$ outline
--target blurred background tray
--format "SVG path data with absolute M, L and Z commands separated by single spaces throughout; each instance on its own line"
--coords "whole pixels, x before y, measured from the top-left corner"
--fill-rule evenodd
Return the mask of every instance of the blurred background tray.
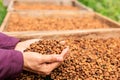
M 81 30 L 96 29 L 105 28 L 103 29 L 110 28 L 120 28 L 120 24 L 112 20 L 97 13 L 91 12 L 88 13 L 87 11 L 81 11 L 77 12 L 69 11 L 55 11 L 51 12 L 47 11 L 48 12 L 44 11 L 42 12 L 36 11 L 38 12 L 34 11 L 36 12 L 32 11 L 34 12 L 29 11 L 31 12 L 8 12 L 8 13 L 2 25 L 1 26 L 0 30 L 4 32 L 18 32 L 18 33 L 22 32 L 26 31 L 24 32 L 39 31 L 57 31 L 55 30 L 59 31 L 72 30 Z M 48 29 L 43 26 L 47 23 L 40 23 L 41 22 L 38 17 L 45 17 L 54 16 L 52 15 L 59 17 L 59 19 L 66 18 L 66 22 L 67 20 L 68 19 L 72 17 L 70 16 L 76 16 L 81 19 L 80 20 L 79 22 L 79 19 L 77 23 L 74 21 L 76 24 L 79 23 L 76 27 L 76 25 L 71 27 L 69 25 L 69 24 L 64 21 L 61 22 L 65 22 L 61 25 L 63 25 L 63 27 L 62 27 L 58 25 L 57 27 L 61 27 L 61 29 L 56 29 L 56 27 L 52 29 L 51 24 L 46 24 L 50 27 Z M 37 23 L 37 25 L 33 25 L 32 28 L 28 29 L 26 28 L 28 28 L 32 25 L 35 20 L 39 20 L 39 23 Z M 31 22 L 33 23 L 29 23 L 30 20 L 29 19 L 27 20 L 26 18 L 30 18 L 28 17 L 36 18 Z M 65 25 L 71 28 L 62 29 L 64 28 L 64 24 Z M 39 27 L 35 29 L 32 29 L 37 26 L 38 25 L 39 25 Z M 24 17 L 26 20 L 26 22 L 22 20 Z M 12 26 L 8 27 L 9 24 L 12 24 Z M 83 26 L 79 26 L 82 25 L 82 22 L 84 22 Z M 46 21 L 49 18 L 45 18 Z M 56 21 L 56 23 L 59 23 L 59 21 Z M 71 25 L 72 21 L 72 19 L 70 22 Z M 85 28 L 88 26 L 90 28 Z M 74 20 L 76 20 L 76 17 L 75 18 Z M 12 20 L 15 19 L 17 20 Z M 27 26 L 25 25 L 28 24 Z M 16 26 L 19 25 L 18 27 Z M 11 16 L 12 14 L 12 18 Z M 16 17 L 17 15 L 17 19 Z M 97 23 L 98 21 L 98 25 Z M 54 22 L 53 24 L 55 24 Z M 24 29 L 25 27 L 26 29 Z M 50 19 L 51 21 L 51 18 Z M 92 19 L 89 19 L 90 18 Z M 85 20 L 87 21 L 84 21 Z M 90 21 L 91 20 L 93 21 Z M 20 22 L 21 21 L 23 22 Z M 10 29 L 11 28 L 13 29 Z M 39 28 L 41 29 L 38 29 Z
M 9 8 L 8 6 L 8 11 L 36 11 L 40 10 L 38 11 L 47 10 L 53 10 L 51 11 L 56 10 L 57 10 L 57 7 L 58 6 L 59 6 L 58 10 L 59 8 L 62 10 L 66 10 L 67 10 L 67 9 L 65 9 L 65 7 L 62 8 L 62 6 L 68 6 L 67 7 L 69 11 L 70 10 L 73 10 L 71 9 L 76 10 L 82 10 L 91 11 L 93 10 L 89 8 L 82 4 L 76 0 L 12 0 L 10 3 Z M 54 5 L 51 7 L 55 7 L 54 8 L 51 8 L 50 5 Z M 22 7 L 19 6 L 24 6 L 24 8 Z M 29 9 L 26 8 L 29 6 Z M 57 5 L 56 7 L 53 6 L 56 5 Z M 47 4 L 49 4 L 49 8 L 48 5 Z M 35 6 L 39 5 L 38 6 L 38 7 Z M 43 5 L 42 6 L 42 7 L 39 6 Z M 45 6 L 44 5 L 46 5 L 46 9 Z M 61 8 L 59 7 L 61 6 Z M 37 8 L 34 8 L 35 7 Z M 39 7 L 41 8 L 38 8 Z

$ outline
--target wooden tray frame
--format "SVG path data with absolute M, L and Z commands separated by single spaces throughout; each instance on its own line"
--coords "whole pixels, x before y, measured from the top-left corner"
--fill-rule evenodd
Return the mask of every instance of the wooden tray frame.
M 17 34 L 19 33 L 13 33 L 3 32 L 3 33 L 8 35 L 11 36 L 18 38 L 22 40 L 35 39 L 65 39 L 69 37 L 75 38 L 74 37 L 77 39 L 78 38 L 92 38 L 97 39 L 101 38 L 105 39 L 110 38 L 120 38 L 120 29 L 117 29 L 113 28 L 111 29 L 100 29 L 94 30 L 96 29 L 86 30 L 77 30 L 69 31 L 71 30 L 64 32 L 66 31 L 51 31 L 53 32 L 49 31 L 47 32 L 45 31 L 41 32 L 37 31 L 39 32 L 35 32 L 21 33 Z

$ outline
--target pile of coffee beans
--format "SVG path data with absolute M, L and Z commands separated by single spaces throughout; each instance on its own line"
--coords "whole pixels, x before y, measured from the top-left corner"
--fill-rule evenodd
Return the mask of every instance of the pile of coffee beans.
M 72 39 L 67 42 L 70 47 L 70 53 L 68 57 L 65 60 L 63 64 L 52 72 L 50 76 L 51 76 L 52 79 L 57 80 L 119 80 L 120 78 L 120 44 L 120 38 L 118 39 L 111 38 L 109 39 L 84 39 L 74 40 Z
M 60 30 L 70 30 L 85 29 L 95 29 L 104 28 L 108 28 L 112 27 L 112 25 L 108 23 L 104 20 L 99 19 L 99 18 L 94 15 L 88 14 L 72 15 L 59 15 L 61 14 L 57 15 L 42 16 L 34 17 L 36 16 L 31 17 L 33 16 L 22 15 L 15 13 L 13 14 L 11 14 L 7 25 L 5 29 L 5 31 L 11 32 L 12 31 L 45 31 Z
M 53 72 L 49 75 L 49 79 L 44 78 L 44 80 L 120 80 L 120 45 L 120 38 L 111 38 L 105 39 L 99 38 L 101 39 L 85 38 L 76 39 L 74 38 L 67 38 L 66 40 L 65 38 L 66 45 L 70 47 L 69 55 L 67 56 L 65 60 L 59 67 L 52 71 Z M 43 42 L 41 41 L 34 43 L 25 51 L 33 51 L 42 53 L 42 54 L 46 54 L 47 50 L 46 50 L 49 46 L 49 48 L 53 53 L 55 52 L 51 50 L 51 46 L 52 47 L 58 46 L 59 49 L 55 48 L 56 50 L 54 51 L 56 51 L 60 49 L 60 54 L 64 47 L 61 48 L 61 46 L 57 45 L 59 43 L 59 41 L 53 40 L 48 40 L 50 41 L 43 40 Z M 29 73 L 28 71 L 29 75 L 27 75 L 25 74 L 27 73 L 22 73 L 22 78 L 27 77 L 23 80 L 39 80 L 41 78 L 40 75 L 30 75 L 30 71 Z M 41 49 L 41 46 L 40 48 L 34 46 L 38 45 L 37 46 L 47 45 L 45 44 L 50 43 L 46 46 L 48 47 L 42 47 L 46 49 Z M 29 79 L 26 78 L 28 77 L 35 77 L 30 79 Z M 58 43 L 57 44 L 53 44 L 56 43 Z M 41 51 L 39 50 L 43 50 Z M 51 54 L 50 52 L 49 54 Z M 39 79 L 38 78 L 39 76 Z M 43 51 L 43 53 L 42 52 Z
M 34 43 L 30 45 L 30 47 L 25 50 L 25 52 L 32 51 L 33 52 L 37 52 L 44 55 L 45 53 L 45 55 L 56 54 L 61 54 L 62 50 L 65 49 L 65 45 L 60 43 L 62 42 L 61 40 L 61 42 L 56 40 L 41 40 L 39 41 Z

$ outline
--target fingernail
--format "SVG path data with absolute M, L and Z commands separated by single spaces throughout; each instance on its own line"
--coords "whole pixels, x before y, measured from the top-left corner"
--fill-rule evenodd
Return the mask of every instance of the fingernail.
M 59 61 L 63 61 L 63 57 L 57 57 L 58 62 Z

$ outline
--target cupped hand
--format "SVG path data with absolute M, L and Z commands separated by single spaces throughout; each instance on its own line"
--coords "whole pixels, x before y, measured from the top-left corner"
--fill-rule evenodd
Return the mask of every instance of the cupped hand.
M 66 47 L 62 52 L 60 55 L 54 55 L 56 54 L 50 55 L 43 55 L 39 53 L 35 52 L 25 52 L 23 51 L 31 45 L 29 44 L 31 44 L 40 40 L 41 39 L 30 39 L 32 40 L 28 40 L 21 42 L 20 42 L 16 45 L 15 50 L 21 51 L 23 54 L 24 64 L 23 69 L 29 71 L 39 74 L 43 75 L 47 75 L 51 73 L 51 71 L 58 67 L 61 63 L 62 61 L 63 63 L 63 61 L 67 55 L 68 53 L 69 47 Z M 64 45 L 65 43 L 65 41 L 63 41 L 59 42 Z
M 54 55 L 56 54 L 50 55 L 42 55 L 38 53 L 34 52 L 27 52 L 23 53 L 24 61 L 24 70 L 30 71 L 38 74 L 44 75 L 48 75 L 52 72 L 51 71 L 58 67 L 61 63 L 61 61 L 62 63 L 68 53 L 69 47 L 68 47 L 64 49 L 60 55 Z

